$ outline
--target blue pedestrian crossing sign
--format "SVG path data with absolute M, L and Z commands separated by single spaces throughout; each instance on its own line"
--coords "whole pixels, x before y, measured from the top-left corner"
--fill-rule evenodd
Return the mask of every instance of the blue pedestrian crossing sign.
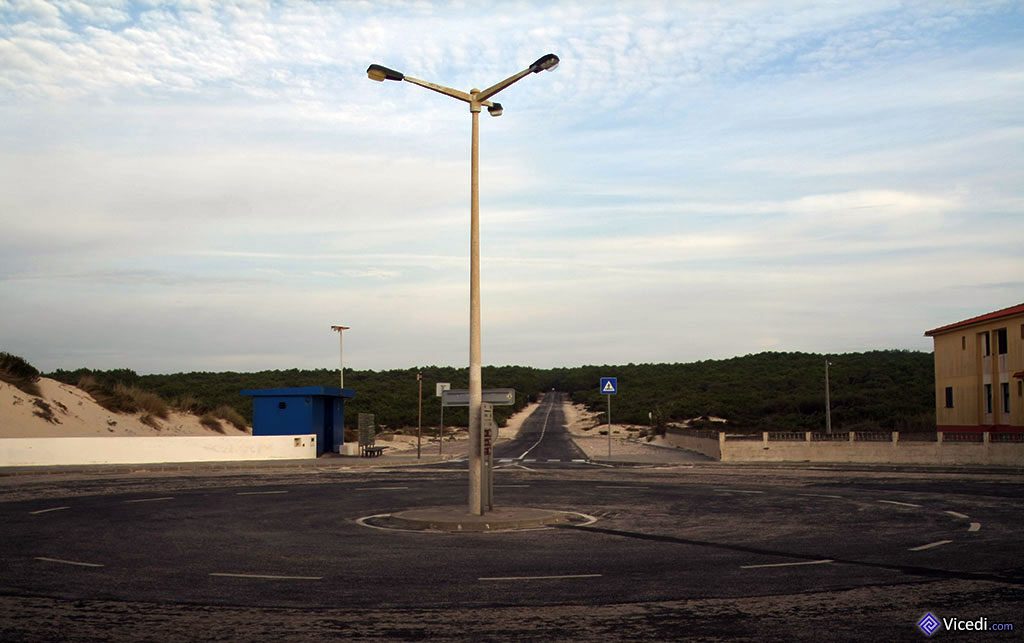
M 617 393 L 617 377 L 602 377 L 600 380 L 600 393 L 608 395 L 615 394 Z

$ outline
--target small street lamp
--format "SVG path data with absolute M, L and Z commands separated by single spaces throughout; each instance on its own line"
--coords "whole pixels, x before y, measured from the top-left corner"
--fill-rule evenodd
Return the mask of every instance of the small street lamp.
M 350 329 L 350 327 L 338 325 L 332 325 L 331 329 L 338 332 L 339 336 L 339 380 L 340 388 L 344 389 L 343 362 L 343 332 Z
M 559 58 L 552 52 L 536 60 L 529 67 L 481 91 L 475 88 L 465 92 L 412 77 L 378 64 L 371 64 L 367 69 L 368 78 L 377 81 L 405 81 L 468 103 L 472 119 L 471 150 L 470 298 L 469 428 L 469 513 L 482 516 L 485 509 L 485 499 L 487 495 L 481 487 L 483 478 L 481 446 L 481 407 L 482 401 L 480 295 L 479 224 L 479 130 L 478 117 L 482 108 L 487 107 L 488 113 L 495 118 L 503 113 L 502 105 L 488 99 L 530 74 L 554 70 L 559 63 Z
M 825 364 L 825 390 L 826 412 L 826 431 L 828 435 L 832 433 L 831 417 L 830 398 L 829 368 L 832 364 L 826 357 Z

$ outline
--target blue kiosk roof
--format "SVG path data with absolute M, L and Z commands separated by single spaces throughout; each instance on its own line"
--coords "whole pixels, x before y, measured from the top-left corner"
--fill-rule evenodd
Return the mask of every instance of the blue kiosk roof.
M 326 397 L 330 397 L 350 399 L 355 397 L 355 390 L 350 388 L 329 387 L 315 386 L 309 386 L 305 387 L 295 387 L 271 389 L 251 389 L 243 390 L 239 393 L 244 396 L 259 397 L 305 397 L 309 396 Z

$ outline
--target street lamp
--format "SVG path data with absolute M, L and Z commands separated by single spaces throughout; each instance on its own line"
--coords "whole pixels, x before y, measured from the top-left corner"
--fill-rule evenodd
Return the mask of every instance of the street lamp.
M 832 364 L 826 357 L 825 364 L 825 390 L 826 412 L 826 431 L 830 436 L 832 432 L 831 417 L 830 395 L 829 372 L 829 368 Z
M 489 115 L 496 117 L 504 113 L 501 104 L 488 100 L 494 95 L 530 74 L 554 70 L 560 61 L 555 54 L 549 53 L 535 61 L 527 68 L 483 90 L 471 89 L 468 93 L 408 76 L 398 71 L 376 64 L 371 64 L 367 69 L 368 78 L 377 81 L 405 81 L 468 103 L 472 119 L 471 150 L 470 310 L 469 421 L 469 512 L 476 515 L 483 515 L 486 494 L 482 493 L 481 418 L 482 389 L 481 366 L 479 260 L 479 131 L 478 118 L 482 107 L 487 107 Z
M 338 325 L 331 325 L 331 330 L 339 332 L 339 378 L 340 388 L 344 389 L 343 372 L 343 331 L 351 329 L 349 327 Z

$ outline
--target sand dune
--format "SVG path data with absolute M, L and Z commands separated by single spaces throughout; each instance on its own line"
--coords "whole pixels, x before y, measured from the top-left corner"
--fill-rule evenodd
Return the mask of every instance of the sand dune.
M 0 438 L 122 436 L 204 436 L 221 434 L 200 424 L 197 415 L 171 412 L 166 420 L 156 419 L 157 429 L 141 422 L 142 413 L 127 414 L 115 413 L 102 408 L 88 393 L 78 388 L 45 377 L 38 381 L 43 397 L 34 397 L 4 382 L 0 382 Z M 222 421 L 225 435 L 243 435 L 249 431 L 241 431 Z

